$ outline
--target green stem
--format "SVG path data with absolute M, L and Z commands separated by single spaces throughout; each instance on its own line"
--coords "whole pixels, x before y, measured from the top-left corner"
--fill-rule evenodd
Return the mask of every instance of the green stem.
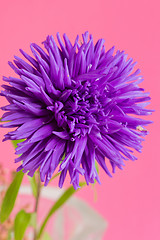
M 60 172 L 56 173 L 51 179 L 50 182 L 60 175 L 62 173 Z
M 48 221 L 55 212 L 70 198 L 76 191 L 76 190 L 74 190 L 73 186 L 72 186 L 68 188 L 57 201 L 51 208 L 48 213 L 42 224 L 38 234 L 37 237 L 37 239 L 41 239 L 39 238 L 41 237 L 43 233 L 47 223 L 48 223 Z M 82 188 L 82 187 L 86 185 L 87 184 L 83 182 L 79 182 L 81 183 L 79 184 L 81 188 L 77 189 L 78 190 L 77 191 Z
M 35 206 L 34 212 L 36 216 L 36 221 L 34 231 L 34 240 L 38 239 L 37 238 L 37 222 L 38 218 L 37 220 L 38 207 L 40 198 L 40 194 L 41 186 L 40 174 L 38 172 L 37 176 L 38 174 L 37 178 L 38 176 L 37 185 L 37 192 Z

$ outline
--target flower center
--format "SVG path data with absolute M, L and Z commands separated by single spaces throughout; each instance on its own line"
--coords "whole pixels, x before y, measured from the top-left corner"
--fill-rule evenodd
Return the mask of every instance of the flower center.
M 100 123 L 100 121 L 104 121 L 104 112 L 102 107 L 100 94 L 95 83 L 92 84 L 88 81 L 76 81 L 70 89 L 66 89 L 61 93 L 60 97 L 57 98 L 52 106 L 47 107 L 47 109 L 52 111 L 54 115 L 54 121 L 55 119 L 58 127 L 57 131 L 67 131 L 70 136 L 70 141 L 74 141 L 77 137 L 84 136 L 88 133 L 90 133 L 91 129 L 96 126 L 96 129 Z

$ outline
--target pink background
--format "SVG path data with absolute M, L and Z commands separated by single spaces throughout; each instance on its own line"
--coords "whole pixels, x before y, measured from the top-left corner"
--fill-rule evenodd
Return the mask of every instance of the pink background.
M 98 200 L 95 202 L 93 198 L 94 194 L 91 186 L 82 190 L 77 194 L 91 204 L 100 213 L 109 221 L 109 227 L 105 234 L 103 239 L 108 240 L 152 240 L 150 239 L 159 240 L 160 236 L 159 227 L 160 229 L 160 164 L 158 143 L 160 130 L 159 124 L 160 82 L 159 76 L 160 62 L 160 34 L 159 29 L 160 21 L 159 14 L 160 4 L 158 0 L 146 1 L 148 0 L 136 0 L 132 1 L 126 0 L 79 0 L 81 1 L 69 0 L 65 1 L 59 0 L 30 0 L 24 1 L 20 0 L 0 1 L 0 75 L 8 76 L 13 74 L 6 62 L 12 60 L 14 55 L 21 55 L 18 51 L 19 47 L 29 52 L 29 44 L 32 42 L 41 43 L 45 38 L 49 34 L 55 35 L 58 30 L 61 34 L 66 32 L 71 39 L 75 39 L 77 33 L 80 34 L 87 30 L 93 34 L 95 40 L 102 37 L 106 40 L 105 45 L 107 49 L 113 45 L 122 50 L 123 49 L 138 62 L 138 67 L 141 68 L 145 80 L 142 84 L 146 91 L 150 91 L 152 99 L 151 108 L 157 111 L 147 119 L 153 119 L 154 124 L 148 127 L 150 133 L 143 145 L 144 146 L 142 154 L 136 154 L 139 160 L 135 162 L 127 162 L 124 171 L 118 171 L 111 180 L 101 171 L 101 186 L 96 186 L 98 194 Z M 3 162 L 6 167 L 17 168 L 13 163 L 14 155 L 14 151 L 9 142 L 1 143 L 1 141 L 6 130 L 0 129 L 0 147 L 1 152 L 0 163 Z M 1 106 L 5 104 L 5 100 L 1 98 Z

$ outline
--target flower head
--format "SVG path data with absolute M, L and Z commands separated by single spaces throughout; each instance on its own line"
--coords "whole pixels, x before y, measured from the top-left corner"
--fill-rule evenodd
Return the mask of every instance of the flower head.
M 111 164 L 113 173 L 116 167 L 121 169 L 124 164 L 124 160 L 135 160 L 136 158 L 132 153 L 132 148 L 140 152 L 142 137 L 148 132 L 142 127 L 152 122 L 132 116 L 135 115 L 149 115 L 152 111 L 144 108 L 147 104 L 142 102 L 150 100 L 148 93 L 143 93 L 144 89 L 137 86 L 143 79 L 139 76 L 140 70 L 133 71 L 135 64 L 131 58 L 127 60 L 127 55 L 122 51 L 118 51 L 114 54 L 114 46 L 105 53 L 104 40 L 100 38 L 94 46 L 92 35 L 87 32 L 82 35 L 83 41 L 79 42 L 79 36 L 72 45 L 66 34 L 63 35 L 64 43 L 57 32 L 58 47 L 52 35 L 47 37 L 43 44 L 46 51 L 36 44 L 31 44 L 32 57 L 20 49 L 21 54 L 29 61 L 27 62 L 16 56 L 14 62 L 9 64 L 18 76 L 17 78 L 13 77 L 3 78 L 4 81 L 9 82 L 10 86 L 2 85 L 5 90 L 0 93 L 7 98 L 9 105 L 1 108 L 6 111 L 3 116 L 3 121 L 10 121 L 2 125 L 5 127 L 15 127 L 17 129 L 5 135 L 5 140 L 9 140 L 25 139 L 25 142 L 19 143 L 15 154 L 22 154 L 14 162 L 22 162 L 21 166 L 17 169 L 28 173 L 31 177 L 39 167 L 41 179 L 47 185 L 58 165 L 60 173 L 59 186 L 62 187 L 68 171 L 72 182 L 75 189 L 79 187 L 79 174 L 84 175 L 87 184 L 94 183 L 95 178 L 99 183 L 99 179 L 95 165 L 96 161 L 110 177 L 111 175 L 106 165 Z

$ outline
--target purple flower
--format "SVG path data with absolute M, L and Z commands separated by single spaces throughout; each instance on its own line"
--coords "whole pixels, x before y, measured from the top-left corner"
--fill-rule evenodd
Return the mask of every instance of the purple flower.
M 133 72 L 135 64 L 131 58 L 127 60 L 127 55 L 122 51 L 118 51 L 114 54 L 114 46 L 105 53 L 104 40 L 102 39 L 98 40 L 96 44 L 93 43 L 93 37 L 87 33 L 82 34 L 82 39 L 79 44 L 79 37 L 77 36 L 73 46 L 65 33 L 63 36 L 64 42 L 60 38 L 59 33 L 57 33 L 58 47 L 52 35 L 48 37 L 43 43 L 45 51 L 35 43 L 31 44 L 32 57 L 20 49 L 21 54 L 29 61 L 27 62 L 16 56 L 14 62 L 9 64 L 18 76 L 17 78 L 13 77 L 3 78 L 4 81 L 9 82 L 10 86 L 2 85 L 5 90 L 0 93 L 7 98 L 9 105 L 1 108 L 5 111 L 2 121 L 10 121 L 2 125 L 5 127 L 15 127 L 17 129 L 5 135 L 5 140 L 12 140 L 25 139 L 25 142 L 19 143 L 15 154 L 22 154 L 14 162 L 22 162 L 21 166 L 16 170 L 22 170 L 32 176 L 39 167 L 40 171 L 41 181 L 47 185 L 58 165 L 60 173 L 59 186 L 62 187 L 67 173 L 68 172 L 75 190 L 79 187 L 79 174 L 84 175 L 87 184 L 94 183 L 95 178 L 100 183 L 97 171 L 95 165 L 96 161 L 110 177 L 111 175 L 107 167 L 110 164 L 114 173 L 116 167 L 121 169 L 124 164 L 124 160 L 135 160 L 132 149 L 134 149 L 140 152 L 141 148 L 141 142 L 147 133 L 143 126 L 152 122 L 135 117 L 132 115 L 148 115 L 153 111 L 143 108 L 149 103 L 146 103 L 150 98 L 148 93 L 144 93 L 144 89 L 137 85 L 142 82 L 139 69 Z

